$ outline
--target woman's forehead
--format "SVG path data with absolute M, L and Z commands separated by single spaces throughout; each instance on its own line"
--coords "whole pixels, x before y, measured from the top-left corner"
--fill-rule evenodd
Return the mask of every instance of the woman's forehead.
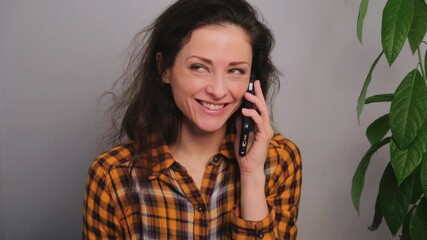
M 209 25 L 198 28 L 193 31 L 189 38 L 183 46 L 178 54 L 185 58 L 188 58 L 194 55 L 210 59 L 211 58 L 221 58 L 225 57 L 233 59 L 233 61 L 249 61 L 252 57 L 252 48 L 249 35 L 240 27 L 230 24 L 225 25 Z

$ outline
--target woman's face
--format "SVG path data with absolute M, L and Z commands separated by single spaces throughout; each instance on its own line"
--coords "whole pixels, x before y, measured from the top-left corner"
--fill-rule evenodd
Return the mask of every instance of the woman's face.
M 198 28 L 193 31 L 188 41 L 178 53 L 173 66 L 165 71 L 163 81 L 171 86 L 173 97 L 176 104 L 184 116 L 183 123 L 188 127 L 194 131 L 202 133 L 210 133 L 225 129 L 227 121 L 231 116 L 239 107 L 248 85 L 252 61 L 252 49 L 249 36 L 243 29 L 234 25 L 225 24 L 227 25 L 210 25 Z

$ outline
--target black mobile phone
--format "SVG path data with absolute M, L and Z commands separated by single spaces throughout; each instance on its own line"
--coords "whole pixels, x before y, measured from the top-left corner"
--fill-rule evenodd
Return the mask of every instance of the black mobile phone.
M 239 146 L 239 155 L 241 156 L 245 156 L 246 154 L 249 137 L 249 134 L 253 127 L 253 122 L 252 118 L 243 116 L 242 120 L 241 131 Z M 249 84 L 247 92 L 254 94 L 254 90 L 255 74 L 251 73 L 249 81 Z M 253 108 L 253 103 L 250 102 L 245 99 L 242 105 L 244 108 L 251 109 Z

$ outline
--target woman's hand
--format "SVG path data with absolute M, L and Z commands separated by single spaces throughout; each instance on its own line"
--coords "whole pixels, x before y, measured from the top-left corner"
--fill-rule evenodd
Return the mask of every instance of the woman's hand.
M 238 155 L 238 148 L 240 139 L 241 121 L 237 121 L 237 134 L 235 146 L 237 159 L 240 169 L 241 175 L 256 175 L 263 174 L 264 166 L 267 156 L 269 144 L 274 132 L 271 123 L 268 107 L 267 105 L 261 89 L 260 81 L 256 80 L 254 85 L 255 95 L 247 92 L 244 96 L 246 100 L 253 103 L 255 109 L 250 109 L 242 108 L 242 115 L 253 119 L 254 123 L 254 130 L 250 132 L 249 137 L 248 148 L 246 156 L 242 157 Z
M 269 144 L 274 133 L 271 124 L 268 108 L 261 89 L 260 81 L 256 80 L 254 85 L 255 95 L 246 92 L 244 96 L 247 101 L 254 103 L 254 109 L 242 109 L 242 115 L 253 119 L 254 123 L 254 130 L 250 132 L 249 137 L 247 152 L 246 156 L 242 157 L 238 155 L 238 149 L 240 138 L 241 120 L 236 122 L 237 134 L 235 146 L 237 159 L 240 170 L 241 192 L 240 211 L 241 209 L 241 218 L 252 221 L 259 221 L 265 218 L 269 213 L 264 189 L 265 185 L 266 177 L 264 173 L 264 165 L 267 158 Z

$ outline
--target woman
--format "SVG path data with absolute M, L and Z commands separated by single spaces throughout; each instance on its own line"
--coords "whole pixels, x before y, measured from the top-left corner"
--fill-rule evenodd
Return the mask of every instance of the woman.
M 301 182 L 301 165 L 299 151 L 293 143 L 273 131 L 268 107 L 264 98 L 277 79 L 275 68 L 270 59 L 273 38 L 269 29 L 258 20 L 256 11 L 245 0 L 181 0 L 168 7 L 143 33 L 143 42 L 137 42 L 127 73 L 122 77 L 131 83 L 116 104 L 116 110 L 125 109 L 118 137 L 126 136 L 126 141 L 96 158 L 89 171 L 85 200 L 83 235 L 85 239 L 248 239 L 253 238 L 276 239 L 295 239 L 297 232 L 296 224 Z M 237 153 L 241 121 L 241 116 L 252 118 L 255 127 L 250 137 L 246 156 L 242 157 Z M 255 73 L 258 80 L 254 83 L 255 94 L 246 93 L 251 72 Z M 241 108 L 243 99 L 254 104 L 254 109 Z

